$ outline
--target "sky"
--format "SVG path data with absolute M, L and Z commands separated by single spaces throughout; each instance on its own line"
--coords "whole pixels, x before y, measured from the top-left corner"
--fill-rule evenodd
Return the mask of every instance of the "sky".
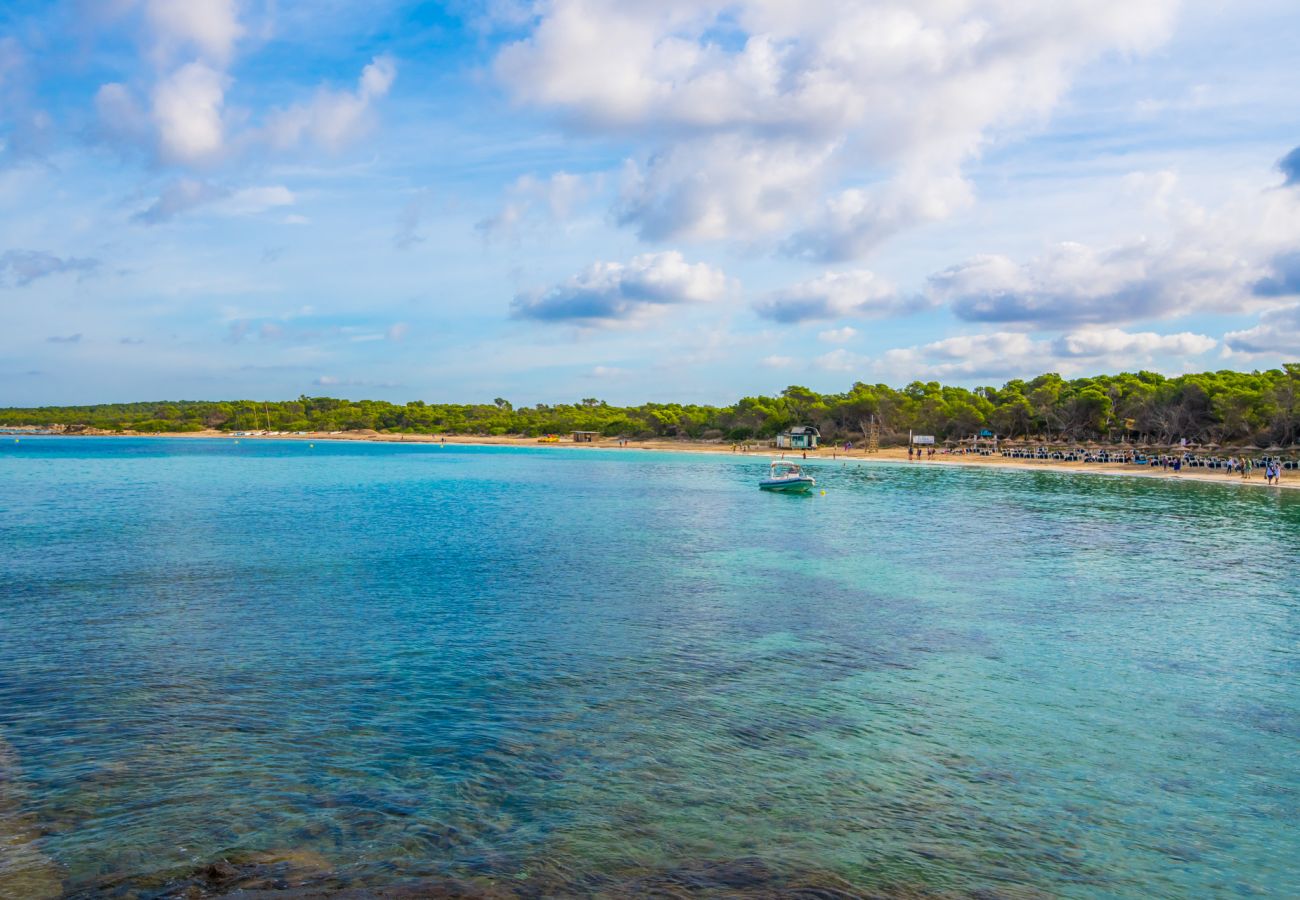
M 440 402 L 726 402 L 799 384 L 830 392 L 865 383 L 935 380 L 974 387 L 1054 371 L 1072 377 L 1118 371 L 1254 370 L 1300 359 L 1300 103 L 1294 98 L 1300 9 L 1293 0 L 656 0 L 454 0 L 450 3 L 316 0 L 8 0 L 0 9 L 0 405 L 323 396 Z

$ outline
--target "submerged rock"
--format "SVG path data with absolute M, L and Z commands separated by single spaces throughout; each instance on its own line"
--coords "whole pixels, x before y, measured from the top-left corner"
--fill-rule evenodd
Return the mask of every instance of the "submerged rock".
M 18 778 L 18 756 L 7 743 L 0 739 L 0 897 L 27 900 L 49 900 L 63 895 L 62 877 L 58 866 L 41 852 L 38 842 L 44 831 L 32 816 L 22 813 L 22 802 L 25 792 Z
M 933 891 L 921 885 L 892 885 L 873 889 L 855 885 L 829 872 L 788 871 L 757 857 L 691 860 L 668 868 L 614 873 L 574 870 L 550 861 L 530 870 L 513 869 L 516 875 L 401 877 L 391 868 L 361 872 L 335 870 L 318 854 L 297 850 L 229 854 L 176 879 L 154 884 L 118 882 L 68 895 L 77 898 L 130 898 L 134 900 L 209 900 L 216 897 L 243 900 L 428 900 L 545 900 L 549 898 L 592 898 L 596 900 L 633 900 L 637 898 L 708 898 L 712 900 L 898 900 L 951 900 L 1037 897 L 1033 892 L 1005 894 L 990 890 L 972 893 Z

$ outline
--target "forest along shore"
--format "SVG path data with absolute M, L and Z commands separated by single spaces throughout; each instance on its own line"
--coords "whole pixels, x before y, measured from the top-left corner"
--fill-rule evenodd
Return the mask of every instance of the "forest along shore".
M 94 436 L 162 437 L 179 439 L 210 438 L 241 440 L 349 441 L 480 446 L 508 446 L 595 451 L 646 450 L 683 453 L 710 453 L 747 456 L 765 459 L 783 458 L 804 461 L 803 451 L 780 451 L 761 443 L 738 444 L 689 440 L 596 438 L 590 442 L 576 443 L 566 437 L 556 442 L 542 442 L 536 437 L 381 433 L 369 430 L 334 432 L 268 433 L 207 430 L 177 433 L 127 434 L 89 430 L 68 436 Z M 888 447 L 869 453 L 857 447 L 847 450 L 824 447 L 807 453 L 806 461 L 818 463 L 858 463 L 881 462 L 916 466 L 957 465 L 1021 471 L 1054 472 L 1137 477 L 1171 481 L 1187 481 L 1290 490 L 1300 489 L 1300 469 L 1283 470 L 1279 484 L 1267 485 L 1262 467 L 1257 467 L 1247 480 L 1237 473 L 1184 467 L 1179 473 L 1156 466 L 1119 463 L 1097 463 L 1050 459 L 1021 459 L 939 451 L 930 457 L 909 457 L 906 447 Z M 1214 454 L 1222 458 L 1243 453 L 1224 448 Z M 1300 454 L 1290 450 L 1282 454 L 1287 460 Z M 1135 448 L 1114 446 L 1111 452 Z M 1252 452 L 1253 457 L 1267 454 Z

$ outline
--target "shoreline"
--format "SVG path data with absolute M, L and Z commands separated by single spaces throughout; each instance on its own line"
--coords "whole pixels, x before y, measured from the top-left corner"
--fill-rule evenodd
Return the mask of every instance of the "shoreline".
M 781 452 L 767 448 L 738 451 L 725 443 L 661 440 L 628 441 L 623 447 L 614 439 L 607 438 L 589 443 L 575 443 L 567 439 L 554 443 L 541 443 L 535 438 L 512 436 L 389 434 L 374 432 L 251 434 L 207 430 L 199 432 L 180 432 L 149 434 L 88 433 L 32 435 L 50 437 L 154 437 L 174 439 L 270 440 L 432 444 L 448 444 L 466 446 L 505 446 L 596 451 L 644 450 L 661 452 L 719 454 L 757 458 L 777 458 Z M 926 467 L 952 465 L 1022 472 L 1042 472 L 1142 478 L 1176 483 L 1191 482 L 1286 490 L 1300 490 L 1300 473 L 1293 469 L 1283 474 L 1280 484 L 1267 485 L 1262 470 L 1257 470 L 1248 481 L 1237 474 L 1185 469 L 1178 474 L 1143 465 L 1100 463 L 939 454 L 927 459 L 909 461 L 905 447 L 889 447 L 871 454 L 859 449 L 846 451 L 823 448 L 808 455 L 807 462 L 873 463 L 878 462 Z M 801 451 L 785 451 L 785 457 L 802 463 Z

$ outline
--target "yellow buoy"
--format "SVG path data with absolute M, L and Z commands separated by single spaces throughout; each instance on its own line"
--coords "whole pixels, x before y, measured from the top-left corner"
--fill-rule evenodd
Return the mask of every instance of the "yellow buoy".
M 826 491 L 824 490 L 823 490 L 820 492 L 822 496 L 824 496 L 826 495 Z

